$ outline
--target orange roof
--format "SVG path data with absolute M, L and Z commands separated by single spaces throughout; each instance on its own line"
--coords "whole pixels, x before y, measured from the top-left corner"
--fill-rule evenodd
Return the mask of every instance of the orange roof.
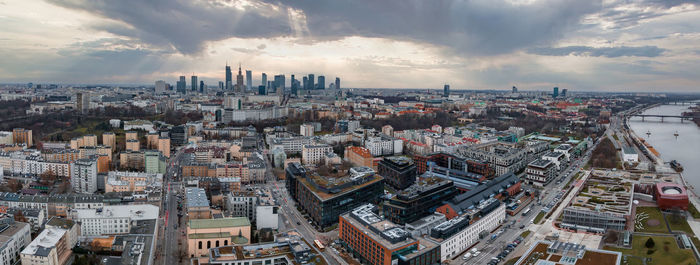
M 349 151 L 357 154 L 364 158 L 371 158 L 372 156 L 370 152 L 367 148 L 361 147 L 352 146 L 347 148 Z

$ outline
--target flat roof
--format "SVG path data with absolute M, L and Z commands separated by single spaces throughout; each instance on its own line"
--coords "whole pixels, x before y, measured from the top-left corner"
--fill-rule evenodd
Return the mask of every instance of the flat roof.
M 207 200 L 206 192 L 205 190 L 201 188 L 190 187 L 186 189 L 187 208 L 188 207 L 209 207 L 210 205 L 208 198 Z
M 192 229 L 200 229 L 217 228 L 232 227 L 236 227 L 251 226 L 250 222 L 247 217 L 231 217 L 233 218 L 209 219 L 193 219 L 189 220 L 188 226 Z
M 46 257 L 49 255 L 51 249 L 56 247 L 56 245 L 63 236 L 68 230 L 60 228 L 53 227 L 49 227 L 51 228 L 46 228 L 21 252 L 22 254 L 39 256 Z
M 101 208 L 83 209 L 74 209 L 76 218 L 79 219 L 113 218 L 129 218 L 132 220 L 142 220 L 157 219 L 159 214 L 159 207 L 148 204 L 136 204 L 134 205 L 121 205 L 105 206 Z

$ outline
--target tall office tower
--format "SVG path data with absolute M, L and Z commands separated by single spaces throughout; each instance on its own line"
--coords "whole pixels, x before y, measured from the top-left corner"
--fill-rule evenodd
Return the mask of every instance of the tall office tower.
M 204 82 L 202 81 L 200 81 L 199 86 L 199 91 L 200 93 L 204 93 Z
M 272 81 L 268 81 L 267 83 L 266 90 L 267 90 L 266 95 L 268 92 L 269 94 L 273 86 L 273 82 Z
M 302 79 L 302 88 L 303 90 L 307 90 L 308 88 L 308 77 L 304 76 Z
M 449 97 L 450 91 L 450 86 L 447 84 L 445 84 L 443 90 L 443 97 Z
M 517 87 L 515 86 L 513 86 L 512 89 L 512 93 L 517 93 L 518 91 Z
M 236 92 L 244 92 L 244 79 L 241 68 L 240 64 L 239 62 L 239 67 L 238 71 L 236 87 Z
M 317 84 L 318 89 L 325 89 L 325 76 L 320 75 L 319 77 L 318 75 L 318 86 Z
M 300 86 L 300 84 L 299 80 L 292 80 L 291 90 L 291 94 L 296 95 L 294 96 L 298 95 L 298 91 Z
M 89 108 L 90 101 L 90 97 L 89 93 L 85 92 L 80 92 L 76 93 L 76 109 L 84 114 Z
M 166 88 L 166 85 L 165 81 L 161 80 L 159 80 L 155 82 L 155 94 L 160 94 L 164 93 Z
M 246 77 L 246 91 L 249 90 L 253 90 L 252 81 L 252 72 L 251 70 L 247 70 L 245 71 Z
M 226 65 L 225 72 L 225 90 L 227 90 L 227 91 L 232 89 L 231 85 L 232 83 L 232 74 L 230 66 Z
M 268 87 L 267 86 L 267 75 L 266 73 L 262 73 L 262 80 L 261 85 Z
M 568 89 L 564 88 L 566 89 L 562 89 L 561 97 L 564 98 L 567 96 Z
M 195 91 L 196 93 L 197 89 L 197 84 L 198 84 L 197 80 L 197 76 L 193 76 L 195 75 L 191 76 L 191 91 Z
M 261 95 L 266 95 L 266 87 L 265 85 L 261 85 L 259 86 L 258 87 L 258 94 Z
M 559 89 L 558 87 L 554 87 L 553 90 L 552 98 L 557 98 L 559 94 Z
M 274 78 L 274 88 L 276 93 L 279 93 L 279 90 L 281 90 L 283 94 L 285 86 L 285 76 L 283 75 L 275 75 Z
M 340 84 L 340 79 L 341 78 L 337 77 L 335 79 L 335 89 L 339 90 L 341 89 Z
M 177 84 L 177 92 L 180 93 L 186 93 L 186 81 L 185 76 L 180 76 L 180 79 Z
M 314 74 L 309 74 L 308 77 L 308 89 L 311 90 L 315 89 L 315 79 Z
M 223 81 L 219 81 L 218 84 L 218 86 L 219 90 L 223 90 L 224 88 L 224 83 Z
M 292 74 L 291 76 L 290 85 L 291 94 L 296 95 L 297 91 L 297 86 L 296 88 L 295 81 L 296 83 L 295 75 Z

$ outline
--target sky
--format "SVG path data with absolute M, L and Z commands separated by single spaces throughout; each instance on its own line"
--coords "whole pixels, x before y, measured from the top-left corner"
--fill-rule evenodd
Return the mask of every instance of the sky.
M 79 84 L 152 84 L 158 79 L 174 84 L 179 75 L 196 75 L 210 86 L 224 79 L 225 63 L 253 71 L 253 82 L 259 85 L 261 73 L 303 76 L 307 74 L 325 75 L 328 83 L 340 76 L 342 87 L 371 88 L 439 88 L 448 83 L 452 89 L 508 89 L 515 85 L 521 90 L 547 90 L 554 86 L 582 91 L 700 92 L 700 0 L 341 0 L 30 0 L 0 0 L 0 83 L 21 82 Z

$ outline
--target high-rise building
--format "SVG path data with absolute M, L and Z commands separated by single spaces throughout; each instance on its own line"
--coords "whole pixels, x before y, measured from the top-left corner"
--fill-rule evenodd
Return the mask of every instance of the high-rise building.
M 450 91 L 450 86 L 447 84 L 445 84 L 443 90 L 443 97 L 449 97 Z
M 170 142 L 170 138 L 161 136 L 158 140 L 158 150 L 166 157 L 170 157 L 170 149 L 171 151 Z
M 232 81 L 232 74 L 230 66 L 226 65 L 225 72 L 225 90 L 230 90 L 233 88 L 231 87 Z
M 97 191 L 97 159 L 93 158 L 87 159 L 81 159 L 74 161 L 71 165 L 71 183 L 73 192 L 80 193 L 84 193 L 91 194 Z
M 274 86 L 275 92 L 279 94 L 280 92 L 284 93 L 285 83 L 285 76 L 283 75 L 275 75 L 274 78 Z
M 267 86 L 267 75 L 266 73 L 262 73 L 262 77 L 260 78 L 262 78 L 261 85 L 266 86 Z
M 179 80 L 177 83 L 177 92 L 180 93 L 186 93 L 186 81 L 185 76 L 181 76 L 180 75 Z
M 241 68 L 240 63 L 239 65 L 238 74 L 237 76 L 236 91 L 237 92 L 241 93 L 244 92 L 244 79 Z
M 553 98 L 557 98 L 559 95 L 559 89 L 558 87 L 554 87 L 553 90 L 552 98 L 553 96 Z
M 90 101 L 90 97 L 89 93 L 85 92 L 80 92 L 76 93 L 76 109 L 84 114 L 89 108 Z
M 325 89 L 325 76 L 321 75 L 322 76 L 318 76 L 318 86 L 317 84 L 318 89 Z
M 218 84 L 218 86 L 219 90 L 223 90 L 224 88 L 224 83 L 223 81 L 219 81 Z
M 561 97 L 564 98 L 567 96 L 568 89 L 564 88 L 566 89 L 562 89 Z
M 102 145 L 107 146 L 109 146 L 113 151 L 116 147 L 116 135 L 112 132 L 106 132 L 102 134 Z
M 22 128 L 14 128 L 12 132 L 12 137 L 14 145 L 15 144 L 24 144 L 28 147 L 31 147 L 33 144 L 33 137 L 32 130 L 30 130 Z
M 517 93 L 518 91 L 517 87 L 515 86 L 513 86 L 512 89 L 512 93 Z
M 259 86 L 258 87 L 258 94 L 261 95 L 266 95 L 266 87 L 265 85 L 261 85 Z
M 337 77 L 335 79 L 335 89 L 339 90 L 341 89 L 340 84 L 340 79 L 341 78 Z
M 200 93 L 204 93 L 204 82 L 202 81 L 200 81 L 199 86 L 199 91 Z
M 309 74 L 308 77 L 308 89 L 311 90 L 315 89 L 315 78 L 314 74 Z
M 297 80 L 295 79 L 295 75 L 291 75 L 291 86 L 290 84 L 291 90 L 291 94 L 293 95 L 297 95 L 298 86 L 297 84 Z
M 308 84 L 308 77 L 306 76 L 304 76 L 302 80 L 303 80 L 302 83 L 303 88 L 302 86 L 303 91 L 304 90 L 308 90 L 309 89 Z
M 155 88 L 154 92 L 157 94 L 161 94 L 165 92 L 166 88 L 166 84 L 165 81 L 161 80 L 159 80 L 155 82 Z
M 192 91 L 196 92 L 197 90 L 197 84 L 198 84 L 197 80 L 197 76 L 193 75 L 192 77 L 191 75 L 191 91 Z
M 245 71 L 246 77 L 246 90 L 253 90 L 252 79 L 252 72 L 251 70 L 247 70 Z

